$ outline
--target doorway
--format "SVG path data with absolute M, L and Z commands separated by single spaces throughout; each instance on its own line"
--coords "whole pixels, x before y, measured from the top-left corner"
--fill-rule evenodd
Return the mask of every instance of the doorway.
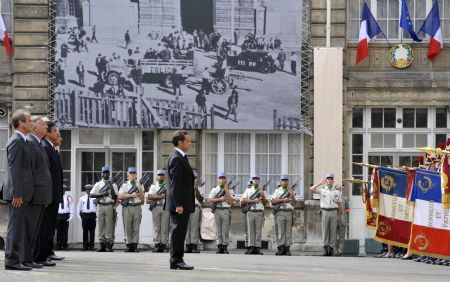
M 208 34 L 212 33 L 214 30 L 214 25 L 213 21 L 214 17 L 214 0 L 194 0 L 186 1 L 180 0 L 181 17 L 181 21 L 182 25 L 184 31 L 191 33 L 195 30 L 199 31 L 201 29 Z

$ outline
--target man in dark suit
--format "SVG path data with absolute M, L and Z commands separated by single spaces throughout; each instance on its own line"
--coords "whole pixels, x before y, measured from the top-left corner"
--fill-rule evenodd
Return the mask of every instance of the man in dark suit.
M 187 131 L 175 131 L 172 137 L 172 142 L 175 147 L 168 160 L 168 166 L 169 186 L 167 191 L 165 205 L 164 209 L 170 212 L 172 226 L 170 241 L 170 269 L 176 269 L 190 270 L 195 267 L 186 264 L 183 259 L 184 253 L 184 243 L 190 214 L 194 212 L 195 208 L 194 183 L 194 176 L 193 171 L 187 159 L 186 153 L 192 146 L 190 138 Z
M 27 135 L 28 144 L 30 149 L 32 161 L 33 187 L 33 196 L 30 205 L 30 213 L 27 214 L 25 225 L 26 225 L 23 235 L 24 256 L 23 263 L 32 264 L 36 261 L 32 253 L 33 247 L 36 243 L 37 238 L 41 225 L 45 207 L 52 202 L 52 179 L 50 171 L 50 164 L 42 144 L 47 132 L 46 118 L 41 116 L 32 117 L 33 126 L 30 134 Z M 50 260 L 45 259 L 44 261 L 38 261 L 38 265 L 53 266 L 56 264 Z
M 58 212 L 59 203 L 62 202 L 63 192 L 63 170 L 61 160 L 59 154 L 55 149 L 61 144 L 62 138 L 56 125 L 53 121 L 46 121 L 47 130 L 46 138 L 42 142 L 42 143 L 50 164 L 50 170 L 52 181 L 52 198 L 51 202 L 44 210 L 43 219 L 41 223 L 34 255 L 35 261 L 42 262 L 47 261 L 48 258 L 55 260 L 61 260 L 65 258 L 56 256 L 53 251 L 53 241 Z
M 21 259 L 22 247 L 21 243 L 22 239 L 22 234 L 24 229 L 25 215 L 28 211 L 28 208 L 33 195 L 32 171 L 31 166 L 31 157 L 25 136 L 30 132 L 32 125 L 30 113 L 23 110 L 17 110 L 12 115 L 12 124 L 16 132 L 10 138 L 7 145 L 7 155 L 8 165 L 5 182 L 3 188 L 3 199 L 9 203 L 9 219 L 7 231 L 7 237 L 5 249 L 5 269 L 10 270 L 30 270 L 33 268 L 23 265 Z

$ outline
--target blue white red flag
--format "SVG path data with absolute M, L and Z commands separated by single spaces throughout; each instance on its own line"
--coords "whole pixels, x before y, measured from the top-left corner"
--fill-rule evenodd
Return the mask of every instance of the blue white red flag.
M 411 201 L 415 201 L 414 218 L 411 231 L 411 238 L 409 247 L 412 252 L 417 254 L 442 258 L 450 258 L 450 227 L 449 222 L 450 216 L 449 209 L 444 207 L 442 203 L 441 178 L 440 172 L 420 169 L 417 169 L 411 196 Z
M 407 247 L 409 242 L 413 212 L 413 206 L 405 197 L 408 185 L 408 175 L 406 171 L 402 170 L 383 167 L 379 167 L 378 172 L 379 176 L 380 194 L 375 240 L 392 245 L 402 247 Z
M 421 31 L 430 36 L 430 39 L 428 51 L 428 59 L 433 60 L 440 52 L 443 48 L 443 41 L 440 22 L 438 1 L 436 0 L 431 10 L 426 19 L 422 25 L 419 31 Z
M 374 38 L 378 34 L 383 32 L 375 19 L 372 14 L 366 3 L 364 2 L 363 10 L 361 20 L 359 34 L 359 38 L 357 50 L 356 65 L 362 60 L 367 57 L 369 53 L 368 46 L 369 41 Z

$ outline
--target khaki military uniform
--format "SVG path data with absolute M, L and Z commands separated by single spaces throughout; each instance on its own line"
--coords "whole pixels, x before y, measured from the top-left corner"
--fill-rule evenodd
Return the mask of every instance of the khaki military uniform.
M 264 206 L 261 202 L 256 204 L 251 204 L 251 207 L 249 211 L 246 215 L 247 228 L 248 236 L 248 247 L 252 247 L 261 248 L 261 237 L 262 229 L 264 222 Z M 241 197 L 241 202 L 243 198 L 249 199 L 257 191 L 253 186 L 251 188 L 247 188 Z
M 335 186 L 329 187 L 325 185 L 320 185 L 313 191 L 320 194 L 320 205 L 322 213 L 322 229 L 323 241 L 324 245 L 332 248 L 335 246 L 337 225 L 338 205 L 341 201 L 341 191 L 335 188 Z
M 153 241 L 156 244 L 162 244 L 167 245 L 169 233 L 170 215 L 171 214 L 163 209 L 164 205 L 164 200 L 157 200 L 157 206 L 154 207 L 152 211 L 152 216 L 155 235 Z M 156 195 L 159 190 L 163 187 L 158 184 L 152 184 L 149 190 L 149 194 Z
M 215 221 L 216 227 L 216 237 L 217 245 L 229 245 L 229 234 L 231 218 L 231 214 L 230 205 L 226 201 L 217 203 L 217 206 L 214 212 Z M 214 198 L 219 193 L 221 189 L 219 185 L 212 189 L 209 195 L 209 198 Z M 233 197 L 233 192 L 230 188 L 229 192 Z
M 190 215 L 185 242 L 186 245 L 192 244 L 197 245 L 199 244 L 200 232 L 201 215 L 202 211 L 200 202 L 198 200 L 196 196 L 195 201 L 195 211 L 192 213 Z
M 122 211 L 123 222 L 126 239 L 126 244 L 135 244 L 139 243 L 139 233 L 142 216 L 142 211 L 141 207 L 143 203 L 141 201 L 139 197 L 134 198 L 129 198 L 128 201 L 129 204 L 127 206 L 123 206 Z M 121 194 L 129 194 L 129 190 L 135 186 L 128 181 L 123 184 L 118 193 Z M 137 189 L 136 192 L 139 193 L 139 189 Z
M 277 239 L 277 246 L 283 246 L 283 245 L 287 247 L 292 245 L 292 236 L 293 214 L 294 208 L 291 203 L 283 203 L 280 208 L 275 215 L 276 224 L 277 228 L 276 227 Z M 273 192 L 272 198 L 278 199 L 287 191 L 280 187 Z
M 115 201 L 112 197 L 111 190 L 108 195 L 100 198 L 97 208 L 98 232 L 98 238 L 101 243 L 109 243 L 113 244 L 115 219 L 114 218 L 115 215 L 114 208 Z M 99 193 L 101 189 L 105 186 L 105 181 L 101 180 L 94 185 L 90 193 L 94 194 Z M 116 184 L 112 184 L 114 190 L 117 195 L 118 189 Z

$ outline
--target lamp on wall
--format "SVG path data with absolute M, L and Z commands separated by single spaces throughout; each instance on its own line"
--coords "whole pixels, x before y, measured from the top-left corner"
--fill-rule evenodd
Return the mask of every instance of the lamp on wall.
M 0 108 L 0 118 L 4 118 L 6 116 L 7 112 L 8 111 L 4 108 Z

